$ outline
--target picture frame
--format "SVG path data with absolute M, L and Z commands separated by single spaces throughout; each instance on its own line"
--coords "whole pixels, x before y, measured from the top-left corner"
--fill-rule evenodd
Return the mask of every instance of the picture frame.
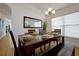
M 23 27 L 26 28 L 42 28 L 42 20 L 35 18 L 24 16 L 23 19 Z M 37 22 L 41 25 L 37 26 L 32 26 L 35 25 L 33 22 Z M 28 21 L 27 22 L 27 20 L 28 20 Z M 32 23 L 33 23 L 33 24 L 32 25 Z

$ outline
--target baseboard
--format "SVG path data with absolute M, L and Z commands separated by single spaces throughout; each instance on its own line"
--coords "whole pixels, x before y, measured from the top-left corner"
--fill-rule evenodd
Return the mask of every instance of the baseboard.
M 79 40 L 79 38 L 67 36 L 64 37 L 66 38 L 77 39 Z
M 0 38 L 0 40 L 5 36 L 7 35 L 5 34 L 6 35 L 2 35 Z

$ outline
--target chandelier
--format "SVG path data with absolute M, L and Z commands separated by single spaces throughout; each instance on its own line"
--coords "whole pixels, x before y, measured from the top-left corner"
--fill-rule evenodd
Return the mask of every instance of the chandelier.
M 48 8 L 48 9 L 45 13 L 45 15 L 50 15 L 50 16 L 55 14 L 55 10 L 52 10 L 52 8 Z

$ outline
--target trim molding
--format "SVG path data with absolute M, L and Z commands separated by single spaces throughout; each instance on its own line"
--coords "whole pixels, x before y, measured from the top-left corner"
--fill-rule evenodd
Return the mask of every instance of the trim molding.
M 67 36 L 64 37 L 67 38 L 78 39 L 79 41 L 79 38 Z
M 1 36 L 0 39 L 0 40 L 5 36 L 7 35 L 5 34 Z

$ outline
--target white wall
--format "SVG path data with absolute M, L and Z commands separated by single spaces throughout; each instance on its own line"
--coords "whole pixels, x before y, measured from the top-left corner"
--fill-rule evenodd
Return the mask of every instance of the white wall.
M 10 20 L 11 14 L 11 10 L 9 6 L 3 3 L 0 3 L 0 19 L 4 21 L 4 24 L 3 28 L 0 28 L 0 40 L 4 35 L 5 37 L 6 32 L 5 34 L 6 28 L 6 24 L 7 26 L 6 22 L 12 21 Z M 0 26 L 1 26 L 1 25 L 0 24 Z
M 9 5 L 11 7 L 12 11 L 12 30 L 15 36 L 17 44 L 18 42 L 18 35 L 20 35 L 26 33 L 28 29 L 27 28 L 23 28 L 23 16 L 27 16 L 35 18 L 42 19 L 43 20 L 44 15 L 42 14 L 40 10 L 35 8 L 35 7 L 30 4 L 26 3 L 27 4 L 23 3 L 12 3 L 14 4 L 10 3 L 12 4 L 6 4 Z
M 3 3 L 0 3 L 0 18 L 6 18 L 10 20 L 11 16 L 11 8 L 7 5 Z
M 61 35 L 65 35 L 63 33 L 63 16 L 61 17 L 54 18 L 51 20 L 52 26 L 52 31 L 54 31 L 54 29 L 61 29 Z
M 61 29 L 62 29 L 63 32 L 63 29 L 66 37 L 67 36 L 77 38 L 79 38 L 79 12 L 75 12 L 77 13 L 68 14 L 70 15 L 65 15 L 60 17 L 54 18 L 52 20 L 52 30 L 56 29 L 54 28 Z M 64 25 L 64 29 L 63 28 L 63 23 Z M 64 23 L 63 22 L 64 20 Z
M 1 26 L 0 31 L 0 39 L 6 35 L 6 26 L 12 25 L 11 24 L 11 20 L 9 20 L 5 18 L 1 18 L 1 19 L 4 23 L 3 22 L 3 26 Z

